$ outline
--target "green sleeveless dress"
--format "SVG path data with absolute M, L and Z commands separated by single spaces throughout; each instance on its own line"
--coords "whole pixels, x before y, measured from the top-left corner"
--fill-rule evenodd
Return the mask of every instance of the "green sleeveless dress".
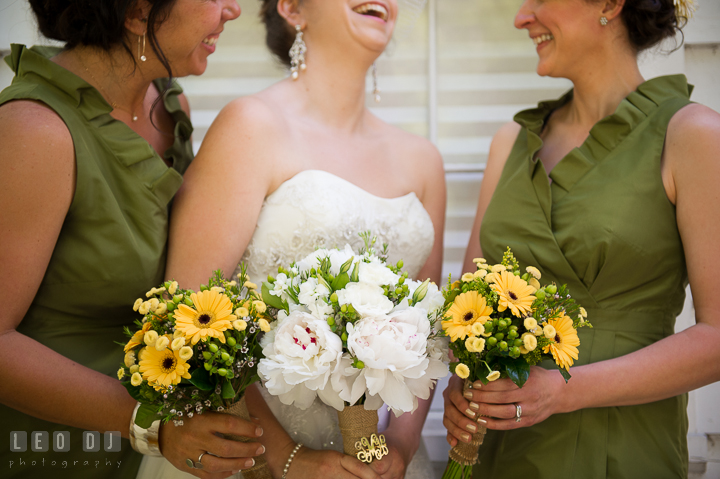
M 94 88 L 80 78 L 49 60 L 61 50 L 56 48 L 13 45 L 11 54 L 6 60 L 16 74 L 12 84 L 0 94 L 0 105 L 13 100 L 37 100 L 52 108 L 65 122 L 72 137 L 76 155 L 77 182 L 74 196 L 41 285 L 18 331 L 66 357 L 106 375 L 115 376 L 123 358 L 123 348 L 114 342 L 127 342 L 122 326 L 131 325 L 136 316 L 131 309 L 135 300 L 164 279 L 168 225 L 168 205 L 182 183 L 182 175 L 192 159 L 191 140 L 192 126 L 178 99 L 181 89 L 174 83 L 164 98 L 164 105 L 175 121 L 175 143 L 163 155 L 174 166 L 170 169 L 149 144 L 126 125 L 110 116 L 112 108 Z M 0 404 L 1 443 L 0 466 L 6 478 L 134 478 L 142 457 L 132 450 L 127 440 L 122 440 L 120 452 L 105 452 L 102 445 L 99 452 L 82 452 L 82 430 L 35 418 Z M 51 444 L 48 452 L 32 452 L 30 437 L 32 431 L 48 431 Z M 10 452 L 10 431 L 26 431 L 28 437 L 27 452 Z M 53 452 L 52 441 L 54 431 L 70 431 L 69 452 Z M 48 391 L 48 401 L 63 392 Z M 158 81 L 159 92 L 165 85 Z
M 661 159 L 667 127 L 672 116 L 688 103 L 692 88 L 683 75 L 662 77 L 645 82 L 623 100 L 614 113 L 595 124 L 584 144 L 570 152 L 550 173 L 551 183 L 541 162 L 533 159 L 543 143 L 539 135 L 551 112 L 572 98 L 572 91 L 557 101 L 541 103 L 537 108 L 521 112 L 514 118 L 522 127 L 483 220 L 480 238 L 482 250 L 489 262 L 499 262 L 506 247 L 510 246 L 523 267 L 536 264 L 543 274 L 542 281 L 568 284 L 571 293 L 587 311 L 594 328 L 581 328 L 578 366 L 626 355 L 673 334 L 675 321 L 683 306 L 687 276 L 683 247 L 676 223 L 675 207 L 667 198 L 661 178 Z M 534 426 L 506 432 L 490 431 L 480 449 L 480 464 L 474 468 L 474 478 L 551 478 L 555 479 L 612 478 L 642 479 L 687 478 L 688 468 L 686 394 L 639 406 L 596 408 L 555 415 Z

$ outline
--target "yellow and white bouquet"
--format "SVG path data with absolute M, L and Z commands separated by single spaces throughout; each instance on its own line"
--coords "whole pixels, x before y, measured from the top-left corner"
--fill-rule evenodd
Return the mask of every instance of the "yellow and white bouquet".
M 550 284 L 543 287 L 540 283 L 541 273 L 535 266 L 527 266 L 524 272 L 508 247 L 500 264 L 490 265 L 483 258 L 474 259 L 477 271 L 467 273 L 444 289 L 445 305 L 442 328 L 450 340 L 450 348 L 456 360 L 450 364 L 451 371 L 465 380 L 466 386 L 477 380 L 487 383 L 502 378 L 509 378 L 519 387 L 523 386 L 529 377 L 530 367 L 551 358 L 567 382 L 570 378 L 569 369 L 578 358 L 580 341 L 577 332 L 578 327 L 589 326 L 586 311 L 571 298 L 567 286 Z M 472 465 L 477 462 L 478 450 L 486 430 L 480 422 L 471 444 L 460 443 L 450 451 L 450 460 L 442 479 L 470 477 Z
M 135 301 L 133 309 L 141 314 L 142 318 L 135 321 L 136 331 L 125 328 L 130 340 L 124 346 L 124 361 L 118 372 L 118 377 L 134 399 L 141 404 L 135 416 L 135 424 L 146 429 L 156 420 L 161 418 L 166 423 L 172 420 L 176 426 L 182 425 L 183 421 L 206 411 L 225 412 L 242 398 L 246 388 L 258 380 L 257 366 L 262 354 L 259 342 L 262 333 L 269 331 L 272 317 L 266 314 L 266 307 L 255 284 L 249 282 L 242 266 L 237 281 L 227 281 L 218 270 L 198 292 L 180 288 L 177 282 L 169 281 L 147 292 L 146 298 Z

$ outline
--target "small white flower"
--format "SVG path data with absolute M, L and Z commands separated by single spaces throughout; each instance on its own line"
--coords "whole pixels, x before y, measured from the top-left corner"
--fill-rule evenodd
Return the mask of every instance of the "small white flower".
M 389 313 L 394 307 L 393 303 L 386 297 L 382 288 L 373 284 L 351 282 L 344 288 L 336 292 L 338 296 L 338 302 L 340 305 L 351 304 L 360 315 L 381 315 Z

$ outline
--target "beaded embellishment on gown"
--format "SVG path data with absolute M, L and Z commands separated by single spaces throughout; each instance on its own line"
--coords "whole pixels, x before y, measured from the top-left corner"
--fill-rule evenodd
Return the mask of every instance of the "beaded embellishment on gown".
M 304 257 L 319 247 L 342 247 L 349 243 L 356 251 L 364 244 L 358 233 L 369 231 L 378 238 L 378 245 L 389 243 L 388 263 L 393 263 L 403 259 L 404 269 L 412 279 L 418 274 L 431 252 L 434 240 L 434 228 L 429 215 L 414 192 L 395 198 L 383 198 L 372 194 L 344 179 L 322 170 L 305 170 L 286 181 L 264 201 L 253 236 L 242 258 L 247 265 L 249 278 L 256 283 L 264 281 L 269 274 L 276 275 L 279 266 L 285 266 Z M 294 440 L 314 449 L 333 449 L 342 452 L 342 440 L 337 423 L 336 410 L 317 399 L 308 410 L 282 404 L 277 397 L 271 396 L 264 388 L 260 388 L 264 398 L 277 419 Z M 178 479 L 191 476 L 177 470 L 162 458 L 149 458 L 145 457 L 138 478 Z M 421 446 L 407 470 L 406 479 L 428 479 L 432 478 L 429 460 L 421 440 Z M 175 472 L 161 471 L 155 464 L 163 461 Z M 381 428 L 388 419 L 387 412 L 381 409 Z

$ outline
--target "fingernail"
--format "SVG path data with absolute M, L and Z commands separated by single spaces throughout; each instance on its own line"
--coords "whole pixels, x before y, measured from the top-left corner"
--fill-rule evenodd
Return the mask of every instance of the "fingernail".
M 467 429 L 473 433 L 477 431 L 477 427 L 476 425 L 471 423 L 466 426 L 466 430 Z
M 473 418 L 475 418 L 476 414 L 476 412 L 470 409 L 466 409 L 465 414 Z
M 258 437 L 262 436 L 264 431 L 263 430 L 261 427 L 257 427 L 255 432 L 256 436 L 257 437 Z
M 461 436 L 464 441 L 469 442 L 471 437 L 470 438 L 470 434 L 466 433 L 462 433 Z
M 468 390 L 464 392 L 464 397 L 468 399 L 472 399 L 473 398 L 473 394 L 471 390 Z
M 248 459 L 245 464 L 246 469 L 247 468 L 251 468 L 250 467 L 254 466 L 255 462 L 255 460 L 253 459 Z
M 477 381 L 473 383 L 473 388 L 476 389 L 480 389 L 483 385 L 481 381 Z
M 469 404 L 470 409 L 477 411 L 479 409 L 479 405 L 477 403 L 471 402 Z
M 256 452 L 256 455 L 260 455 L 264 453 L 265 451 L 265 447 L 262 445 L 260 445 Z
M 480 418 L 479 419 L 478 417 L 477 422 L 485 424 L 487 424 L 487 421 Z

